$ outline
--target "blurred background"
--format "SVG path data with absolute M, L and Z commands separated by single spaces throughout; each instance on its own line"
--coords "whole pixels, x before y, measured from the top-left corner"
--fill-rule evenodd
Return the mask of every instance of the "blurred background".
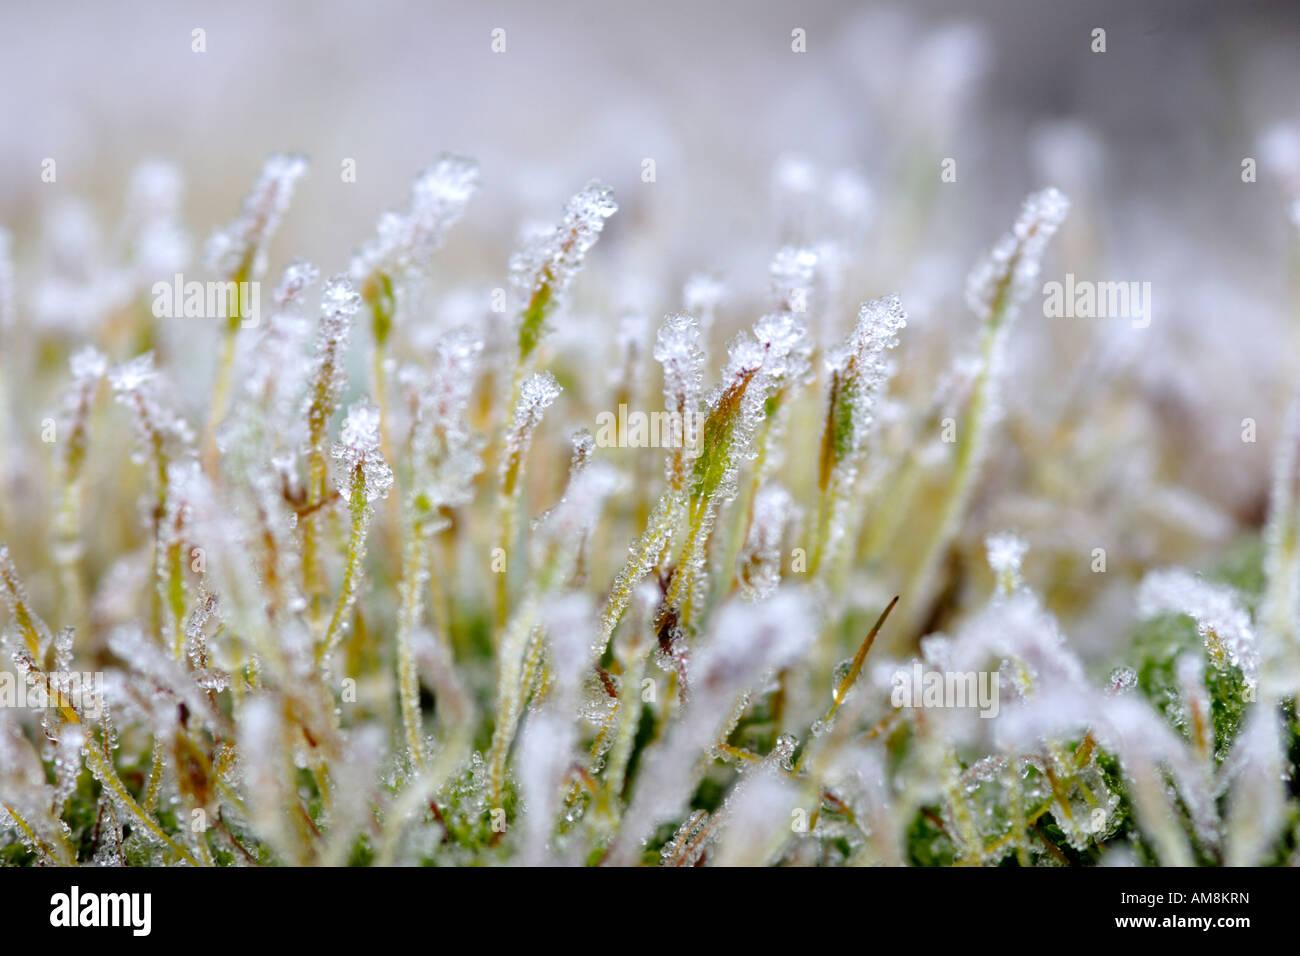
M 402 201 L 410 177 L 442 149 L 478 157 L 487 187 L 466 228 L 493 232 L 522 214 L 552 217 L 563 197 L 594 175 L 607 179 L 642 216 L 668 218 L 682 254 L 706 257 L 741 229 L 766 229 L 772 171 L 779 157 L 798 152 L 821 166 L 858 169 L 881 194 L 907 185 L 887 179 L 902 149 L 924 150 L 926 176 L 941 156 L 959 159 L 959 188 L 946 190 L 941 216 L 961 217 L 985 204 L 1003 210 L 1043 176 L 1030 147 L 1035 129 L 1064 120 L 1086 123 L 1106 158 L 1099 200 L 1116 228 L 1125 206 L 1155 204 L 1185 227 L 1239 229 L 1230 243 L 1259 252 L 1284 226 L 1261 222 L 1272 204 L 1266 190 L 1242 194 L 1235 160 L 1254 153 L 1259 133 L 1280 119 L 1294 119 L 1300 4 L 1198 1 L 1069 3 L 999 0 L 980 2 L 666 2 L 642 7 L 586 2 L 460 4 L 429 2 L 24 3 L 7 0 L 0 8 L 0 106 L 6 121 L 0 144 L 0 216 L 16 230 L 63 197 L 80 194 L 110 215 L 133 166 L 151 156 L 180 163 L 190 184 L 185 211 L 198 223 L 228 219 L 268 152 L 305 152 L 315 164 L 283 242 L 309 257 L 341 259 L 382 208 Z M 638 191 L 643 157 L 656 159 L 659 189 Z M 39 189 L 42 159 L 58 160 L 58 190 Z M 1092 28 L 1107 29 L 1106 54 L 1090 52 Z M 340 182 L 342 159 L 356 159 L 356 183 Z M 806 54 L 790 52 L 794 28 L 806 30 Z M 505 30 L 506 52 L 493 54 L 490 34 Z M 194 29 L 205 30 L 206 53 L 192 52 Z
M 267 154 L 290 149 L 312 159 L 274 248 L 272 275 L 292 256 L 310 257 L 327 273 L 342 270 L 384 209 L 404 204 L 411 178 L 443 149 L 478 158 L 484 187 L 438 260 L 444 311 L 458 292 L 504 285 L 507 260 L 522 223 L 557 218 L 564 200 L 593 176 L 612 184 L 620 203 L 557 346 L 581 352 L 631 304 L 655 320 L 680 305 L 685 279 L 704 271 L 727 282 L 719 329 L 751 322 L 767 290 L 767 261 L 781 243 L 835 240 L 846 266 L 818 321 L 839 338 L 863 297 L 900 290 L 914 321 L 900 353 L 899 402 L 922 407 L 969 344 L 975 326 L 961 298 L 966 272 L 1010 223 L 1024 194 L 1051 183 L 1070 193 L 1076 207 L 1041 277 L 1151 282 L 1153 321 L 1147 330 L 1121 320 L 1046 320 L 1032 299 L 1017 333 L 1004 439 L 964 538 L 975 549 L 986 531 L 1012 526 L 1050 558 L 1110 548 L 1121 585 L 1141 568 L 1172 560 L 1203 566 L 1262 523 L 1272 455 L 1296 367 L 1295 233 L 1287 207 L 1300 193 L 1300 4 L 1276 2 L 829 2 L 483 3 L 4 3 L 0 8 L 0 221 L 13 232 L 20 319 L 46 335 L 72 340 L 93 324 L 95 256 L 108 257 L 129 207 L 133 170 L 149 159 L 174 163 L 185 179 L 180 215 L 192 230 L 192 263 L 209 230 L 232 218 Z M 1104 618 L 1115 598 L 1067 572 L 1039 585 L 1078 597 L 1080 615 Z M 174 356 L 199 379 L 210 374 L 212 352 Z M 1258 163 L 1258 182 L 1242 182 L 1245 158 Z M 955 160 L 956 182 L 940 182 L 941 163 Z M 1255 422 L 1258 441 L 1242 441 L 1244 419 Z M 1095 28 L 1105 29 L 1105 53 L 1093 52 Z M 806 53 L 792 51 L 794 30 L 804 31 Z M 56 182 L 40 178 L 52 158 Z

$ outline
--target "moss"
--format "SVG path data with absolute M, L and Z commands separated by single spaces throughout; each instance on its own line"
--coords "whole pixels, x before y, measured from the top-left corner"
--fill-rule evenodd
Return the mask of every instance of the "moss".
M 1239 730 L 1247 708 L 1251 702 L 1247 682 L 1238 668 L 1230 665 L 1220 666 L 1205 649 L 1195 623 L 1189 617 L 1177 615 L 1160 615 L 1143 624 L 1134 634 L 1132 652 L 1137 661 L 1138 684 L 1141 691 L 1175 728 L 1183 728 L 1183 702 L 1176 674 L 1176 662 L 1187 653 L 1200 654 L 1204 662 L 1206 686 L 1210 696 L 1216 759 L 1220 761 L 1226 756 Z

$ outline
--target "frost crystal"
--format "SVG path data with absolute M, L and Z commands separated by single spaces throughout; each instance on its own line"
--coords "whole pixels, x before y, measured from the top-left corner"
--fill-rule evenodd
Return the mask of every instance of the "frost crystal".
M 194 438 L 192 430 L 184 420 L 176 416 L 159 398 L 157 381 L 158 375 L 151 352 L 146 352 L 112 370 L 109 376 L 116 400 L 133 412 L 140 444 L 134 457 L 137 462 L 156 454 L 160 446 L 166 451 L 188 449 Z
M 298 403 L 306 386 L 310 365 L 302 359 L 312 328 L 301 310 L 306 292 L 319 278 L 318 270 L 309 262 L 297 259 L 285 268 L 273 295 L 275 307 L 245 359 L 247 370 L 243 385 L 244 401 L 238 402 L 218 437 L 219 445 L 233 469 L 257 468 L 269 458 L 284 456 L 288 450 L 302 445 L 304 423 L 298 412 Z
M 153 362 L 153 354 L 149 353 L 144 353 L 132 360 L 117 367 L 111 377 L 111 382 L 115 392 L 121 395 L 129 395 L 139 391 L 155 377 L 156 371 Z
M 843 434 L 846 445 L 836 456 L 843 461 L 852 460 L 863 447 L 872 420 L 871 413 L 876 394 L 884 384 L 892 370 L 886 354 L 898 345 L 898 336 L 907 323 L 907 315 L 898 296 L 891 295 L 863 303 L 859 311 L 858 322 L 847 342 L 828 356 L 827 367 L 836 383 L 833 400 L 843 402 L 843 413 L 848 418 Z
M 337 480 L 340 492 L 346 498 L 352 494 L 354 479 L 359 476 L 363 484 L 365 501 L 370 502 L 386 497 L 394 478 L 393 473 L 380 452 L 380 414 L 377 408 L 367 403 L 359 403 L 350 408 L 343 424 L 340 439 L 334 446 L 332 456 L 343 465 Z
M 97 381 L 103 378 L 107 372 L 107 358 L 98 350 L 92 346 L 86 346 L 74 354 L 70 360 L 70 369 L 74 380 L 80 383 Z
M 1106 689 L 1110 695 L 1120 695 L 1130 692 L 1138 686 L 1138 674 L 1132 667 L 1122 666 L 1114 669 L 1109 676 Z
M 760 490 L 754 501 L 752 522 L 737 567 L 737 578 L 744 596 L 751 600 L 758 600 L 771 596 L 781 580 L 781 545 L 785 530 L 793 511 L 793 500 L 789 493 L 779 485 L 767 484 Z
M 257 182 L 245 200 L 240 216 L 231 224 L 213 234 L 207 244 L 205 259 L 210 270 L 224 277 L 256 278 L 265 272 L 267 248 L 291 199 L 296 182 L 307 169 L 305 158 L 292 155 L 274 155 L 267 161 Z
M 750 333 L 741 333 L 732 342 L 721 382 L 708 397 L 700 451 L 693 464 L 690 495 L 694 502 L 705 505 L 695 515 L 694 553 L 686 557 L 698 570 L 703 567 L 701 530 L 712 521 L 719 502 L 732 499 L 736 492 L 736 477 L 741 463 L 751 455 L 754 433 L 767 415 L 767 400 L 778 392 L 790 375 L 805 367 L 806 329 L 793 315 L 781 314 L 762 318 Z M 675 461 L 670 459 L 670 479 L 674 473 Z
M 907 325 L 907 315 L 898 296 L 890 295 L 865 302 L 859 310 L 858 322 L 850 342 L 850 349 L 856 361 L 862 366 L 864 378 L 877 384 L 888 368 L 882 362 L 887 351 L 898 346 L 898 334 Z
M 663 368 L 665 411 L 678 414 L 694 413 L 698 408 L 702 384 L 704 355 L 700 346 L 701 334 L 699 324 L 691 315 L 676 313 L 667 316 L 657 335 L 653 355 Z
M 808 339 L 806 326 L 791 313 L 778 313 L 762 316 L 755 325 L 753 331 L 755 339 L 764 352 L 763 370 L 773 387 L 779 387 L 791 382 L 802 382 L 810 369 L 811 344 Z
M 504 469 L 510 466 L 511 460 L 521 458 L 526 452 L 535 430 L 540 424 L 545 411 L 563 390 L 550 372 L 533 373 L 520 384 L 519 398 L 514 410 L 512 426 L 507 437 L 507 448 L 508 454 L 502 464 Z
M 320 323 L 317 337 L 315 362 L 311 379 L 312 387 L 306 399 L 306 409 L 313 431 L 322 435 L 326 423 L 336 410 L 346 377 L 343 361 L 348 344 L 353 320 L 360 308 L 361 299 L 346 276 L 337 275 L 327 282 L 322 294 Z
M 361 298 L 345 275 L 336 275 L 327 282 L 322 295 L 322 318 L 331 326 L 349 320 L 357 314 L 361 305 Z
M 387 213 L 380 220 L 377 236 L 361 249 L 352 261 L 351 276 L 359 283 L 378 272 L 390 272 L 416 267 L 442 244 L 447 232 L 463 215 L 468 203 L 478 188 L 479 166 L 474 160 L 450 154 L 442 154 L 432 165 L 417 177 L 412 187 L 409 208 L 405 213 Z
M 594 180 L 567 202 L 563 219 L 559 225 L 533 235 L 509 262 L 512 285 L 521 303 L 526 306 L 532 303 L 534 296 L 545 289 L 551 300 L 560 300 L 604 228 L 605 221 L 618 210 L 611 189 Z
M 1257 681 L 1258 655 L 1255 634 L 1248 615 L 1234 591 L 1227 587 L 1210 583 L 1186 571 L 1173 569 L 1149 572 L 1143 579 L 1138 596 L 1139 615 L 1148 618 L 1162 614 L 1184 614 L 1194 619 L 1211 656 L 1219 665 L 1230 664 L 1240 669 L 1247 682 L 1252 685 Z
M 999 592 L 1006 595 L 1022 586 L 1021 569 L 1024 556 L 1028 549 L 1028 544 L 1021 538 L 1014 534 L 1005 532 L 989 536 L 986 540 L 987 560 L 996 578 Z
M 845 533 L 846 513 L 856 486 L 877 397 L 893 369 L 885 354 L 897 345 L 899 332 L 906 326 L 907 316 L 897 295 L 892 295 L 862 303 L 855 329 L 846 342 L 830 353 L 825 363 L 829 377 L 817 483 L 822 494 L 818 513 L 817 546 L 831 556 L 837 554 Z M 814 554 L 819 562 L 823 559 L 820 551 Z
M 545 409 L 558 397 L 562 390 L 554 376 L 547 372 L 532 374 L 521 383 L 519 402 L 516 407 L 514 421 L 517 430 L 534 427 L 540 422 L 540 418 Z
M 95 396 L 108 371 L 108 360 L 103 354 L 92 346 L 86 346 L 72 355 L 69 363 L 72 376 L 72 383 L 62 402 L 69 436 L 64 451 L 65 481 L 74 482 L 78 480 L 85 453 L 87 429 Z
M 683 437 L 696 427 L 694 417 L 699 413 L 703 377 L 704 353 L 701 347 L 701 330 L 695 319 L 687 314 L 670 314 L 666 318 L 657 335 L 653 356 L 662 366 L 664 403 L 665 411 L 681 423 Z M 680 488 L 685 478 L 685 459 L 681 451 L 675 451 L 666 460 L 666 471 L 671 488 Z
M 799 247 L 784 247 L 777 252 L 770 266 L 770 273 L 773 297 L 783 311 L 801 314 L 809 311 L 809 300 L 818 262 L 817 254 L 811 249 Z
M 422 466 L 427 465 L 426 489 L 432 505 L 454 507 L 468 503 L 472 499 L 474 479 L 481 469 L 482 437 L 472 428 L 468 412 L 483 348 L 483 340 L 462 328 L 443 335 L 435 344 L 428 373 L 411 369 L 405 381 L 414 389 L 415 416 L 412 425 L 412 446 Z
M 52 636 L 43 620 L 30 612 L 27 594 L 12 560 L 8 547 L 0 545 L 0 594 L 27 642 L 28 648 L 32 655 L 43 654 L 52 640 Z
M 274 294 L 275 304 L 282 309 L 300 303 L 304 292 L 319 279 L 319 270 L 309 262 L 299 259 L 292 262 L 285 270 Z
M 1001 321 L 1001 317 L 1012 314 L 1032 291 L 1047 244 L 1063 222 L 1069 210 L 1069 200 L 1058 190 L 1050 188 L 1028 196 L 1011 231 L 999 240 L 987 258 L 972 271 L 967 283 L 966 302 L 983 322 Z

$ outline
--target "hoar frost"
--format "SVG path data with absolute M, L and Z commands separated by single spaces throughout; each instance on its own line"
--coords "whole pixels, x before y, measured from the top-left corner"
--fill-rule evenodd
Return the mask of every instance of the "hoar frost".
M 370 502 L 386 497 L 393 482 L 393 473 L 380 452 L 379 433 L 379 412 L 373 405 L 359 404 L 350 408 L 342 427 L 340 439 L 333 448 L 333 457 L 342 467 L 338 476 L 339 491 L 346 497 L 352 493 L 354 476 L 359 476 L 364 490 L 365 501 Z
M 1063 222 L 1069 210 L 1069 200 L 1058 190 L 1050 188 L 1028 196 L 1010 233 L 1005 234 L 993 248 L 986 260 L 970 274 L 966 291 L 966 302 L 982 321 L 996 321 L 999 315 L 1015 310 L 1031 294 L 1048 243 Z
M 375 238 L 354 257 L 351 269 L 352 278 L 359 283 L 378 272 L 389 272 L 417 266 L 441 245 L 448 231 L 462 216 L 479 183 L 479 167 L 474 160 L 444 153 L 427 169 L 417 177 L 412 187 L 409 208 L 405 213 L 388 212 L 381 218 Z
M 206 248 L 206 263 L 213 272 L 224 277 L 257 278 L 266 271 L 267 247 L 291 199 L 297 181 L 306 171 L 307 163 L 301 156 L 277 155 L 268 159 L 259 179 L 246 199 L 240 216 L 231 224 L 213 234 Z
M 1275 863 L 1290 850 L 1289 731 L 1274 700 L 1250 701 L 1219 666 L 1239 668 L 1254 696 L 1256 637 L 1290 614 L 1283 599 L 1267 627 L 1235 591 L 1180 571 L 1153 571 L 1139 589 L 1140 614 L 1190 614 L 1206 644 L 1170 658 L 1165 699 L 1151 703 L 1146 656 L 1095 681 L 1052 612 L 1024 579 L 1025 539 L 1005 531 L 984 539 L 991 589 L 962 519 L 996 407 L 1006 332 L 1068 207 L 1059 191 L 1037 192 L 968 284 L 983 352 L 957 358 L 934 394 L 931 341 L 894 352 L 909 317 L 892 294 L 845 313 L 846 291 L 881 279 L 858 259 L 871 192 L 850 173 L 825 177 L 808 161 L 785 162 L 777 178 L 789 242 L 735 295 L 700 262 L 653 261 L 634 238 L 611 283 L 594 283 L 585 323 L 552 351 L 536 348 L 617 205 L 596 182 L 568 201 L 559 225 L 533 231 L 509 264 L 517 344 L 484 305 L 494 278 L 428 283 L 429 261 L 479 187 L 474 162 L 446 154 L 416 178 L 405 208 L 382 216 L 375 234 L 309 306 L 321 276 L 308 262 L 288 262 L 264 328 L 229 337 L 234 388 L 214 461 L 193 455 L 190 353 L 130 325 L 138 274 L 187 256 L 180 177 L 168 167 L 146 166 L 131 185 L 122 256 L 112 258 L 88 206 L 73 207 L 50 222 L 55 264 L 33 310 L 78 319 L 44 331 L 42 350 L 75 329 L 70 364 L 6 352 L 2 374 L 57 368 L 64 404 L 54 464 L 59 496 L 54 573 L 25 589 L 16 566 L 46 553 L 24 539 L 0 553 L 6 652 L 22 679 L 63 691 L 78 652 L 97 654 L 107 670 L 98 716 L 53 708 L 33 719 L 0 707 L 0 826 L 22 860 L 203 865 L 229 861 L 341 865 L 366 852 L 378 862 L 728 865 L 933 862 L 1049 864 L 1129 847 L 1142 863 Z M 659 461 L 598 447 L 581 420 L 599 402 L 659 402 L 668 412 L 705 418 L 700 454 Z M 209 264 L 220 276 L 264 274 L 269 245 L 305 163 L 273 157 L 236 220 L 209 243 Z M 891 676 L 910 667 L 985 676 L 999 688 L 998 709 L 893 706 Z M 113 441 L 133 426 L 144 471 L 122 468 L 142 505 L 140 523 L 79 521 L 82 491 L 115 502 Z M 936 512 L 934 591 L 906 522 L 950 474 L 955 490 Z M 991 485 L 978 517 L 1044 534 L 1032 508 L 1013 511 Z M 913 453 L 908 444 L 945 415 L 963 416 L 955 449 Z M 713 328 L 749 310 L 755 319 L 708 370 Z M 12 263 L 0 242 L 0 331 L 14 332 Z M 865 637 L 857 615 L 894 592 L 896 572 L 908 581 Z M 817 507 L 813 563 L 804 566 L 802 513 Z M 872 646 L 879 634 L 920 651 L 904 662 Z M 158 341 L 158 351 L 109 365 L 129 341 Z M 364 307 L 383 333 L 353 341 L 353 324 Z M 197 809 L 222 824 L 202 834 L 183 824 Z M 37 520 L 0 506 L 5 533 Z M 722 791 L 707 811 L 692 804 L 704 783 Z M 68 619 L 48 628 L 34 604 L 55 606 Z M 904 530 L 874 541 L 876 515 Z M 130 413 L 97 414 L 107 391 Z M 544 442 L 544 418 L 573 440 Z M 952 623 L 944 633 L 923 633 L 930 616 Z M 655 307 L 682 303 L 654 329 Z M 918 615 L 900 627 L 895 604 Z
M 1234 592 L 1225 586 L 1213 584 L 1183 570 L 1173 569 L 1150 572 L 1143 580 L 1138 597 L 1139 614 L 1145 619 L 1160 614 L 1184 614 L 1193 618 L 1212 655 L 1240 669 L 1247 682 L 1252 684 L 1257 680 L 1258 658 L 1256 639 L 1250 618 Z
M 511 262 L 511 274 L 517 290 L 526 297 L 537 291 L 544 284 L 549 284 L 554 295 L 562 294 L 603 231 L 605 221 L 618 210 L 611 189 L 594 180 L 567 202 L 561 223 L 552 230 L 538 235 Z

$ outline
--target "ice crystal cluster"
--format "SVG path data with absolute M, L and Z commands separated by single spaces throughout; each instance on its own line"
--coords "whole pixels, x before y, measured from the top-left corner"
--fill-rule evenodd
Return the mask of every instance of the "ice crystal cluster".
M 1050 187 L 1001 212 L 1013 225 L 970 270 L 960 310 L 961 267 L 931 296 L 864 281 L 854 259 L 877 201 L 864 181 L 788 157 L 779 164 L 773 213 L 789 236 L 762 249 L 755 275 L 729 274 L 707 261 L 673 276 L 626 275 L 640 223 L 623 223 L 611 188 L 594 181 L 563 204 L 559 223 L 497 240 L 494 277 L 463 285 L 444 262 L 479 200 L 478 165 L 447 153 L 417 177 L 404 210 L 386 214 L 343 271 L 322 283 L 315 264 L 285 258 L 260 326 L 245 329 L 233 314 L 180 333 L 147 309 L 147 288 L 189 255 L 178 170 L 149 165 L 134 182 L 124 232 L 140 237 L 123 251 L 64 249 L 53 273 L 19 237 L 0 240 L 0 425 L 7 440 L 0 497 L 0 861 L 17 865 L 909 865 L 1274 864 L 1299 862 L 1300 554 L 1294 418 L 1277 447 L 1267 516 L 1218 562 L 1185 562 L 1167 524 L 1195 524 L 1208 507 L 1155 484 L 1156 463 L 1110 453 L 1102 406 L 1031 396 L 1016 351 L 1040 274 L 1068 255 L 1070 202 Z M 272 157 L 238 214 L 207 246 L 212 280 L 259 281 L 269 273 L 306 159 Z M 1118 522 L 1143 529 L 1106 554 L 1108 520 L 1064 520 L 1042 506 L 1101 460 L 1138 484 Z M 658 447 L 595 438 L 598 415 L 623 409 L 686 423 Z M 64 300 L 113 294 L 72 326 L 49 317 L 50 282 Z M 1090 508 L 1106 509 L 1119 479 L 1106 471 Z M 1160 521 L 1134 499 L 1159 499 Z M 983 242 L 1004 223 L 979 221 Z

